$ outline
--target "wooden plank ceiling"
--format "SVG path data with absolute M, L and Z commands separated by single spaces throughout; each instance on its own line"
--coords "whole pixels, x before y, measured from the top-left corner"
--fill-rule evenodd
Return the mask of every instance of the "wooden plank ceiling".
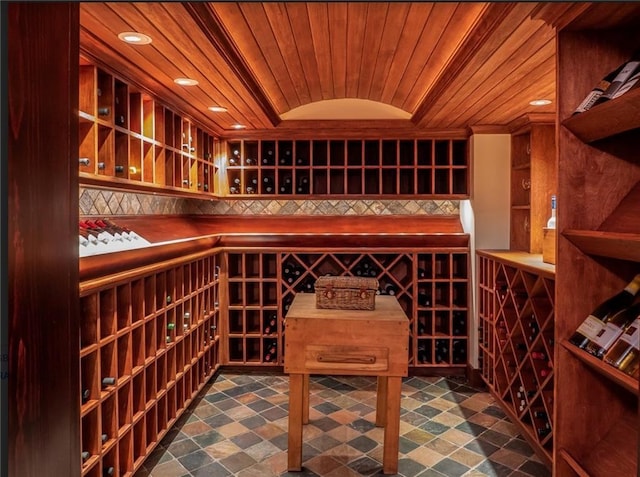
M 305 3 L 247 2 L 194 3 L 176 2 L 82 2 L 81 7 L 81 53 L 171 103 L 217 134 L 230 136 L 233 123 L 245 124 L 247 131 L 278 130 L 310 122 L 281 120 L 293 110 L 321 101 L 351 98 L 367 100 L 402 110 L 410 120 L 389 120 L 389 124 L 431 130 L 461 129 L 471 126 L 503 126 L 528 113 L 554 113 L 554 104 L 535 108 L 528 104 L 533 99 L 555 99 L 555 36 L 550 23 L 555 11 L 544 11 L 544 20 L 531 17 L 543 8 L 538 3 L 402 2 Z M 121 31 L 139 31 L 154 39 L 150 45 L 131 46 L 116 38 Z M 176 86 L 173 78 L 186 76 L 199 80 L 197 87 Z M 207 108 L 214 105 L 226 106 L 228 113 L 211 113 Z M 567 3 L 559 12 L 567 16 Z

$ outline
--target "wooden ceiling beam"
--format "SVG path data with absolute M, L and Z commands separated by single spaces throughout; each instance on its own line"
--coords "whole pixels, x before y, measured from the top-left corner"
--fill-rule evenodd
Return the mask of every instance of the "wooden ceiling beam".
M 416 109 L 411 119 L 415 124 L 419 124 L 434 105 L 443 95 L 453 82 L 460 74 L 465 66 L 481 47 L 491 36 L 494 31 L 502 22 L 516 5 L 513 1 L 508 3 L 492 3 L 488 4 L 480 19 L 474 26 L 438 78 L 433 86 L 425 96 Z
M 280 117 L 262 89 L 259 82 L 235 46 L 233 41 L 215 12 L 207 3 L 187 2 L 183 6 L 227 64 L 234 72 L 238 79 L 252 96 L 275 128 L 280 122 Z

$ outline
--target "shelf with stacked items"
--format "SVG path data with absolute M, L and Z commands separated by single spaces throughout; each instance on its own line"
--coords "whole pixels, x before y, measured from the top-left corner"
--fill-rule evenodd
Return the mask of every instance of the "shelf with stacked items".
M 262 196 L 371 196 L 465 198 L 469 196 L 469 163 L 466 139 L 446 139 L 308 140 L 265 140 L 227 140 L 225 157 L 221 158 L 225 162 L 226 188 L 222 195 L 239 196 L 257 195 Z
M 228 295 L 227 318 L 227 341 L 228 353 L 225 364 L 254 364 L 277 365 L 279 361 L 279 343 L 278 296 L 277 253 L 246 252 L 227 252 L 226 257 L 226 268 Z
M 178 259 L 84 282 L 80 285 L 80 343 L 81 393 L 80 428 L 82 452 L 80 464 L 82 476 L 100 474 L 112 467 L 115 475 L 132 475 L 187 407 L 193 398 L 219 366 L 219 281 L 217 253 L 206 252 L 196 258 Z
M 523 434 L 546 464 L 551 466 L 554 432 L 553 413 L 554 391 L 554 326 L 555 276 L 548 266 L 537 270 L 531 266 L 518 264 L 518 253 L 495 253 L 479 250 L 479 360 L 483 379 L 512 421 L 520 426 Z
M 79 173 L 81 184 L 183 195 L 203 195 L 210 196 L 216 193 L 218 169 L 214 161 L 216 140 L 214 136 L 183 115 L 167 107 L 155 98 L 115 75 L 86 61 L 81 59 L 79 82 Z
M 620 290 L 638 271 L 639 256 L 636 252 L 640 228 L 637 211 L 637 199 L 640 195 L 640 166 L 637 155 L 637 129 L 640 125 L 637 113 L 638 92 L 637 88 L 617 98 L 595 105 L 586 111 L 574 114 L 583 101 L 606 76 L 627 62 L 640 46 L 637 11 L 614 20 L 601 30 L 601 15 L 591 7 L 580 14 L 577 19 L 558 31 L 558 129 L 557 133 L 559 218 L 558 253 L 558 287 L 557 314 L 563 318 L 556 323 L 556 337 L 562 345 L 558 347 L 556 369 L 563 378 L 556 383 L 556 406 L 557 426 L 564 431 L 558 434 L 555 444 L 554 474 L 560 477 L 622 475 L 636 475 L 638 468 L 638 384 L 619 374 L 614 368 L 581 350 L 567 341 L 597 305 Z M 591 59 L 587 66 L 578 58 L 587 58 Z

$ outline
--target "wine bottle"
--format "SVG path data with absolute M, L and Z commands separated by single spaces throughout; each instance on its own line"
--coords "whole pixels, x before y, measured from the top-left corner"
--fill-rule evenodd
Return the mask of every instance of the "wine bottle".
M 397 289 L 395 285 L 391 284 L 387 284 L 384 288 L 384 293 L 382 294 L 388 295 L 392 295 L 392 296 L 396 295 Z
M 104 467 L 103 470 L 103 477 L 109 477 L 114 475 L 114 467 L 110 466 L 108 467 Z
M 81 394 L 81 400 L 82 404 L 85 404 L 90 398 L 90 394 L 91 394 L 89 389 L 84 389 Z
M 103 444 L 107 442 L 108 440 L 108 434 L 104 433 L 102 434 L 101 435 L 101 441 Z
M 262 160 L 262 164 L 265 165 L 274 165 L 273 150 L 270 149 L 265 152 L 267 153 L 263 155 Z
M 85 157 L 81 157 L 80 159 L 79 157 L 79 164 L 83 166 L 89 166 L 91 162 L 90 159 Z
M 631 305 L 640 288 L 640 273 L 634 277 L 634 278 L 624 289 L 606 300 L 595 308 L 569 339 L 571 343 L 581 348 L 585 348 L 590 341 L 596 338 L 603 328 L 605 323 L 609 319 L 619 311 Z
M 637 69 L 633 76 L 628 79 L 619 89 L 612 97 L 611 99 L 614 99 L 624 94 L 630 90 L 639 86 L 640 86 L 640 69 Z
M 640 314 L 640 302 L 621 310 L 606 321 L 602 328 L 590 342 L 585 346 L 585 350 L 596 357 L 601 358 L 613 345 L 623 332 L 625 328 L 635 320 Z
M 115 172 L 118 173 L 124 173 L 124 166 L 122 165 L 116 165 L 115 168 Z
M 116 378 L 114 377 L 106 377 L 102 379 L 102 388 L 110 386 L 115 385 L 116 381 Z
M 110 108 L 108 107 L 99 107 L 98 110 L 98 115 L 101 116 L 108 116 L 110 113 Z
M 637 317 L 625 330 L 620 337 L 603 358 L 604 361 L 624 371 L 628 364 L 634 360 L 638 356 L 640 348 L 640 317 Z
M 585 112 L 591 108 L 609 86 L 623 67 L 625 65 L 620 65 L 620 66 L 605 76 L 593 89 L 578 106 L 574 111 L 573 115 Z
M 90 457 L 91 456 L 90 452 L 87 451 L 83 451 L 81 454 L 81 456 L 83 463 L 87 461 Z
M 547 228 L 551 229 L 555 229 L 556 227 L 556 196 L 552 194 L 551 199 L 551 217 L 548 219 L 547 224 Z
M 626 81 L 628 81 L 640 67 L 640 50 L 634 54 L 630 60 L 626 62 L 604 92 L 595 102 L 594 106 L 601 104 L 612 99 Z

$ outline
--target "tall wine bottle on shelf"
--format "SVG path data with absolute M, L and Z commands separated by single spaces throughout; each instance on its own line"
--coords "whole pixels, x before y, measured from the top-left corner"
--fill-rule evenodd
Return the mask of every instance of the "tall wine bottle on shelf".
M 617 313 L 625 308 L 629 307 L 633 302 L 640 289 L 640 273 L 634 277 L 634 278 L 626 287 L 615 295 L 609 298 L 596 307 L 586 318 L 583 322 L 569 339 L 572 344 L 584 349 L 589 343 L 597 338 L 598 333 L 601 333 L 606 323 Z
M 594 106 L 601 104 L 614 98 L 619 91 L 623 86 L 640 68 L 640 51 L 634 54 L 629 61 L 625 63 L 602 95 L 595 101 Z

